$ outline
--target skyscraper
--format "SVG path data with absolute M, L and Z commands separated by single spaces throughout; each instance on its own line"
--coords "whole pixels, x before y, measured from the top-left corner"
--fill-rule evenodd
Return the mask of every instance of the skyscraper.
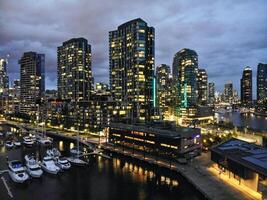
M 187 115 L 189 116 L 194 115 L 195 109 L 194 109 L 197 103 L 197 84 L 198 62 L 198 57 L 197 53 L 193 50 L 187 49 L 183 49 L 181 50 L 175 54 L 173 61 L 173 76 L 174 82 L 177 88 L 177 93 L 176 112 L 175 110 L 176 115 Z
M 208 77 L 205 69 L 198 69 L 197 81 L 198 95 L 198 104 L 203 105 L 207 105 L 208 91 Z
M 8 98 L 9 80 L 7 72 L 7 60 L 5 59 L 0 59 L 0 103 L 0 108 L 2 112 L 5 112 L 7 104 Z
M 153 113 L 153 108 L 155 105 L 153 102 L 153 85 L 156 86 L 153 82 L 154 70 L 154 28 L 148 26 L 146 22 L 139 18 L 127 22 L 119 26 L 117 30 L 111 31 L 109 33 L 109 59 L 110 81 L 110 87 L 113 99 L 116 103 L 115 108 L 113 113 L 116 119 L 126 118 L 138 121 L 149 121 Z
M 165 64 L 162 64 L 158 66 L 156 70 L 157 87 L 158 95 L 157 93 L 158 98 L 157 98 L 161 116 L 162 114 L 163 116 L 165 112 L 170 108 L 171 104 L 171 80 L 172 82 L 170 75 L 170 66 L 169 66 Z
M 9 78 L 7 72 L 7 60 L 3 59 L 0 59 L 0 95 L 2 96 L 6 91 L 7 89 L 8 91 L 9 85 Z
M 41 98 L 45 91 L 45 55 L 43 54 L 39 54 L 35 52 L 25 52 L 19 61 L 20 67 L 20 101 L 21 103 L 20 108 L 20 112 L 31 115 L 35 115 L 38 108 L 38 105 L 41 99 Z
M 214 104 L 215 100 L 215 83 L 214 82 L 210 82 L 208 85 L 208 100 L 209 104 Z
M 226 102 L 231 103 L 233 102 L 233 83 L 230 81 L 228 81 L 224 86 L 223 100 Z
M 247 105 L 252 103 L 252 72 L 251 68 L 247 66 L 243 71 L 243 73 L 242 77 L 240 81 L 241 91 L 241 102 L 243 105 Z
M 58 97 L 64 101 L 68 102 L 70 119 L 71 120 L 69 124 L 75 124 L 75 128 L 84 129 L 85 127 L 89 127 L 88 120 L 85 119 L 88 115 L 89 107 L 89 102 L 93 89 L 93 80 L 91 66 L 91 47 L 87 40 L 83 38 L 73 38 L 63 43 L 63 45 L 58 47 L 57 53 L 58 67 Z
M 264 100 L 264 99 L 267 100 L 267 64 L 258 63 L 260 64 L 258 64 L 257 73 L 257 101 L 260 102 Z

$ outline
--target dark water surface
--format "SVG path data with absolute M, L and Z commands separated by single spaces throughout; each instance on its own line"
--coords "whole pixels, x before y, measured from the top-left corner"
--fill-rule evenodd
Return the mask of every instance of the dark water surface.
M 90 166 L 83 168 L 74 166 L 69 170 L 64 172 L 59 175 L 52 175 L 44 173 L 41 179 L 32 179 L 24 184 L 17 184 L 12 181 L 7 173 L 0 175 L 5 177 L 13 195 L 15 200 L 110 200 L 133 200 L 137 199 L 158 200 L 191 200 L 203 199 L 197 191 L 181 177 L 176 173 L 161 169 L 154 169 L 148 165 L 128 160 L 123 157 L 113 157 L 111 160 L 92 156 L 89 158 Z M 35 153 L 41 157 L 45 149 L 39 147 L 31 148 L 22 147 L 18 149 L 7 150 L 1 143 L 7 138 L 3 137 L 0 140 L 0 170 L 6 169 L 6 155 L 10 160 L 15 159 L 23 160 L 24 154 Z M 64 155 L 68 155 L 69 147 L 74 145 L 67 141 L 54 141 L 54 145 L 60 149 Z M 0 200 L 10 199 L 5 188 L 2 180 L 0 178 Z M 2 127 L 6 131 L 10 127 Z
M 215 117 L 220 121 L 232 122 L 234 126 L 243 127 L 247 127 L 258 130 L 265 131 L 267 132 L 267 117 L 254 115 L 255 114 L 241 114 L 238 112 L 229 112 L 231 113 L 220 114 L 222 113 L 217 113 L 216 112 Z

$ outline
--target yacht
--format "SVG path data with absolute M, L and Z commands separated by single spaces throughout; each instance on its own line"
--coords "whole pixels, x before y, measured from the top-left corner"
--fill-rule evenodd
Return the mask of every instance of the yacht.
M 56 148 L 51 148 L 53 149 L 48 149 L 46 152 L 47 155 L 52 157 L 53 158 L 60 157 L 61 155 L 60 151 Z
M 43 172 L 40 166 L 34 156 L 25 155 L 27 156 L 25 156 L 26 166 L 26 170 L 30 176 L 35 177 L 33 178 L 38 178 L 42 176 Z
M 54 174 L 58 174 L 58 173 L 60 170 L 60 168 L 56 166 L 54 161 L 52 157 L 48 156 L 45 156 L 43 159 L 42 163 L 41 161 L 41 166 L 43 170 L 49 173 Z
M 82 149 L 78 147 L 79 148 L 76 147 L 74 147 L 70 149 L 70 153 L 76 155 L 81 156 L 83 154 L 83 150 Z
M 9 148 L 13 148 L 14 145 L 12 141 L 6 141 L 5 144 L 6 147 Z
M 14 134 L 12 132 L 8 131 L 7 133 L 6 131 L 6 136 L 12 136 Z
M 62 157 L 56 157 L 55 160 L 56 165 L 61 169 L 64 170 L 70 169 L 71 165 L 70 163 L 66 158 Z
M 12 180 L 17 183 L 22 183 L 29 179 L 29 175 L 26 173 L 25 169 L 20 161 L 16 160 L 12 161 L 11 160 L 8 164 L 8 172 Z
M 19 141 L 15 141 L 13 142 L 15 146 L 16 147 L 20 147 L 21 146 L 21 142 Z
M 23 136 L 23 141 L 24 145 L 29 146 L 33 146 L 34 144 L 34 142 L 30 137 L 26 136 L 24 138 Z
M 38 139 L 37 142 L 42 145 L 44 146 L 48 146 L 52 145 L 52 141 L 51 140 L 46 138 L 41 138 L 43 139 Z
M 75 157 L 68 157 L 67 160 L 72 164 L 78 166 L 85 166 L 89 164 L 83 160 L 79 159 L 81 158 Z

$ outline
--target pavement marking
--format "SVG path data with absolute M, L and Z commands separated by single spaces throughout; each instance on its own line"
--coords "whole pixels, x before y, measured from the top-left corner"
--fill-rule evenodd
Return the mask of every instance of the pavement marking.
M 2 180 L 6 188 L 8 194 L 12 199 L 13 197 L 13 195 L 8 185 L 7 184 L 6 179 L 3 177 L 1 177 Z

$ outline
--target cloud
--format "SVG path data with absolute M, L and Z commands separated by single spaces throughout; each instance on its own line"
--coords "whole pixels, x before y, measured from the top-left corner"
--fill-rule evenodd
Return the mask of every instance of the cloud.
M 19 68 L 17 61 L 25 51 L 35 51 L 46 54 L 47 88 L 56 88 L 56 48 L 65 41 L 73 37 L 85 37 L 92 46 L 92 62 L 93 74 L 96 81 L 103 81 L 108 83 L 108 32 L 115 29 L 121 24 L 134 18 L 141 17 L 151 26 L 155 26 L 156 36 L 156 65 L 163 63 L 171 65 L 174 53 L 185 47 L 195 49 L 199 56 L 199 66 L 208 70 L 209 80 L 215 82 L 218 89 L 222 89 L 224 83 L 228 80 L 232 80 L 236 88 L 239 89 L 239 81 L 243 68 L 247 65 L 251 66 L 255 75 L 258 62 L 267 63 L 267 3 L 263 0 L 249 1 L 251 0 L 221 1 L 205 0 L 201 1 L 189 0 L 152 1 L 138 0 L 134 1 L 126 0 L 78 0 L 50 0 L 36 1 L 32 0 L 8 1 L 0 0 L 0 57 L 4 57 L 8 52 L 11 56 L 9 62 L 9 71 L 12 77 L 18 78 Z

